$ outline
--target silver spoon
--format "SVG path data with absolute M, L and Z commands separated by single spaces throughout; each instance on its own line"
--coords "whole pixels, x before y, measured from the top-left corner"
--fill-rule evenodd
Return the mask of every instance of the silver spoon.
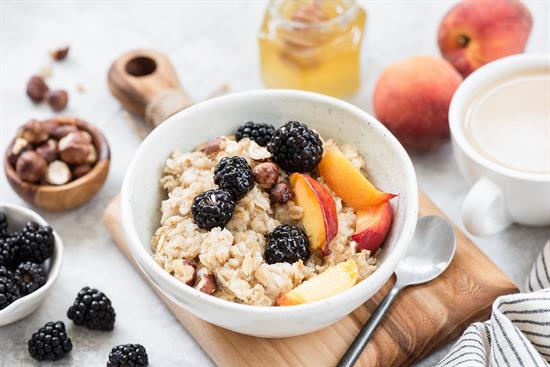
M 448 266 L 454 255 L 456 247 L 456 238 L 452 227 L 444 218 L 437 216 L 425 216 L 418 220 L 416 230 L 407 252 L 395 270 L 396 278 L 395 285 L 380 303 L 340 361 L 337 367 L 352 367 L 359 357 L 386 313 L 390 308 L 400 291 L 410 285 L 421 284 L 432 280 L 441 274 Z

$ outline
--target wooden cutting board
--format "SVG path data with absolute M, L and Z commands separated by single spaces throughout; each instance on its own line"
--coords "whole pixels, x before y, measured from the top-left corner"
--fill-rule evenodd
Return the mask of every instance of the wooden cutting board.
M 437 279 L 427 284 L 408 288 L 401 293 L 356 365 L 372 367 L 407 366 L 460 335 L 469 324 L 489 317 L 492 304 L 496 297 L 518 291 L 514 283 L 455 226 L 455 231 L 458 243 L 455 258 L 446 271 Z M 181 309 L 162 294 L 156 286 L 149 282 L 153 289 L 180 322 L 216 364 L 225 367 L 262 366 L 293 367 L 310 366 L 321 367 L 335 366 L 362 326 L 391 286 L 393 278 L 372 299 L 342 320 L 323 330 L 303 336 L 280 339 L 266 339 L 242 335 L 218 327 L 201 320 Z M 132 263 L 136 265 L 126 245 L 120 224 L 119 201 L 117 196 L 105 210 L 104 220 L 115 241 Z M 424 194 L 420 193 L 420 215 L 444 215 Z

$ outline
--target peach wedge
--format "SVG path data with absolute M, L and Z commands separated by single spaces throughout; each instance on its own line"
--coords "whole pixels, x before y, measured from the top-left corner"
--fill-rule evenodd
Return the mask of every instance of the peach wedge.
M 389 231 L 393 217 L 393 211 L 390 203 L 387 201 L 381 204 L 357 211 L 356 228 L 352 238 L 357 244 L 357 250 L 369 250 L 372 252 L 376 251 L 383 243 Z
M 332 197 L 326 188 L 313 178 L 307 175 L 295 173 L 290 176 L 290 181 L 291 187 L 294 192 L 296 202 L 304 211 L 302 221 L 309 239 L 310 249 L 320 249 L 325 257 L 330 253 L 329 243 L 338 234 L 338 221 L 335 203 Z
M 276 304 L 281 306 L 298 305 L 328 298 L 346 290 L 354 286 L 358 279 L 358 267 L 356 263 L 352 258 L 348 260 L 326 269 L 326 270 L 304 282 L 292 290 L 280 296 Z
M 318 166 L 321 175 L 330 188 L 348 205 L 357 210 L 365 209 L 371 206 L 380 204 L 396 196 L 396 195 L 380 191 L 357 169 L 350 162 L 339 149 L 336 145 L 330 145 L 325 150 L 325 152 Z

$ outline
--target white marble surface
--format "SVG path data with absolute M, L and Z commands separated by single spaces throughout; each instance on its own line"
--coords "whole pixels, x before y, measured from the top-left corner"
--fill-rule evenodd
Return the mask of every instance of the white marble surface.
M 145 284 L 115 245 L 101 222 L 102 211 L 119 189 L 127 163 L 140 142 L 124 118 L 120 107 L 107 88 L 106 73 L 112 60 L 122 52 L 136 47 L 151 47 L 167 53 L 172 60 L 184 86 L 196 101 L 203 99 L 221 84 L 228 83 L 233 91 L 262 88 L 258 66 L 258 55 L 255 37 L 265 5 L 265 1 L 132 1 L 128 2 L 74 1 L 4 1 L 0 1 L 0 125 L 0 148 L 2 152 L 18 126 L 30 118 L 44 118 L 51 115 L 48 106 L 34 106 L 24 94 L 25 83 L 29 76 L 50 63 L 48 50 L 68 42 L 72 47 L 67 61 L 53 65 L 53 75 L 48 81 L 51 87 L 66 88 L 70 94 L 69 113 L 95 123 L 105 132 L 111 145 L 113 161 L 108 181 L 98 196 L 82 208 L 66 213 L 42 213 L 63 238 L 66 244 L 64 265 L 59 279 L 43 306 L 27 319 L 0 329 L 0 366 L 25 366 L 34 364 L 26 352 L 26 341 L 33 331 L 49 320 L 67 320 L 65 313 L 77 292 L 84 285 L 98 287 L 110 296 L 118 313 L 115 330 L 110 333 L 93 332 L 67 324 L 75 346 L 70 356 L 55 365 L 103 366 L 111 347 L 116 344 L 136 342 L 146 345 L 152 366 L 209 366 L 211 361 Z M 455 1 L 365 1 L 369 15 L 367 34 L 364 42 L 363 87 L 351 101 L 370 112 L 372 89 L 377 77 L 388 63 L 417 54 L 437 55 L 436 32 L 440 19 Z M 413 157 L 421 188 L 457 223 L 461 202 L 468 190 L 452 157 L 451 147 L 447 145 L 437 152 Z M 550 236 L 550 229 L 514 226 L 495 237 L 474 240 L 510 277 L 522 285 L 533 259 Z M 527 48 L 528 52 L 550 52 L 550 1 L 527 1 L 534 18 L 534 26 Z M 2 175 L 0 182 L 0 202 L 25 205 L 13 192 Z M 444 354 L 442 349 L 417 365 L 422 366 L 432 365 Z M 77 93 L 77 83 L 85 87 L 85 93 Z

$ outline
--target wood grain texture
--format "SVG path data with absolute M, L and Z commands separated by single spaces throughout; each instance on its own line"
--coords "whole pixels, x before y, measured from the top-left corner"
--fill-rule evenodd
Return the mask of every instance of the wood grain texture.
M 455 226 L 457 249 L 455 257 L 448 269 L 438 278 L 430 283 L 405 289 L 396 301 L 357 363 L 357 366 L 370 367 L 406 366 L 423 357 L 431 351 L 459 336 L 470 323 L 488 318 L 494 299 L 500 295 L 518 292 L 517 286 Z M 238 367 L 245 366 L 311 366 L 322 367 L 335 366 L 371 313 L 392 285 L 391 279 L 380 291 L 363 306 L 330 327 L 308 335 L 282 339 L 265 339 L 241 335 L 207 323 L 182 310 L 174 303 L 165 297 L 156 286 L 149 282 L 151 286 L 175 316 L 218 366 Z M 118 245 L 134 265 L 134 261 L 125 243 L 120 223 L 118 196 L 105 211 L 104 222 Z M 444 215 L 424 194 L 420 193 L 420 215 Z
M 142 117 L 153 127 L 158 125 L 171 115 L 192 104 L 191 100 L 181 86 L 174 68 L 166 56 L 156 51 L 148 49 L 138 49 L 123 54 L 113 62 L 108 73 L 108 82 L 111 92 L 119 101 L 126 110 Z
M 91 171 L 79 178 L 66 184 L 57 186 L 36 184 L 25 182 L 18 177 L 13 166 L 8 162 L 8 155 L 13 143 L 13 139 L 8 146 L 4 158 L 4 170 L 8 181 L 15 192 L 24 200 L 30 204 L 43 209 L 51 211 L 61 211 L 73 209 L 82 205 L 92 198 L 100 189 L 103 185 L 108 175 L 110 164 L 110 151 L 108 143 L 104 136 L 96 127 L 89 123 L 73 117 L 63 116 L 57 116 L 49 120 L 59 124 L 69 124 L 76 125 L 79 129 L 87 132 L 91 135 L 93 143 L 97 152 L 97 161 Z

